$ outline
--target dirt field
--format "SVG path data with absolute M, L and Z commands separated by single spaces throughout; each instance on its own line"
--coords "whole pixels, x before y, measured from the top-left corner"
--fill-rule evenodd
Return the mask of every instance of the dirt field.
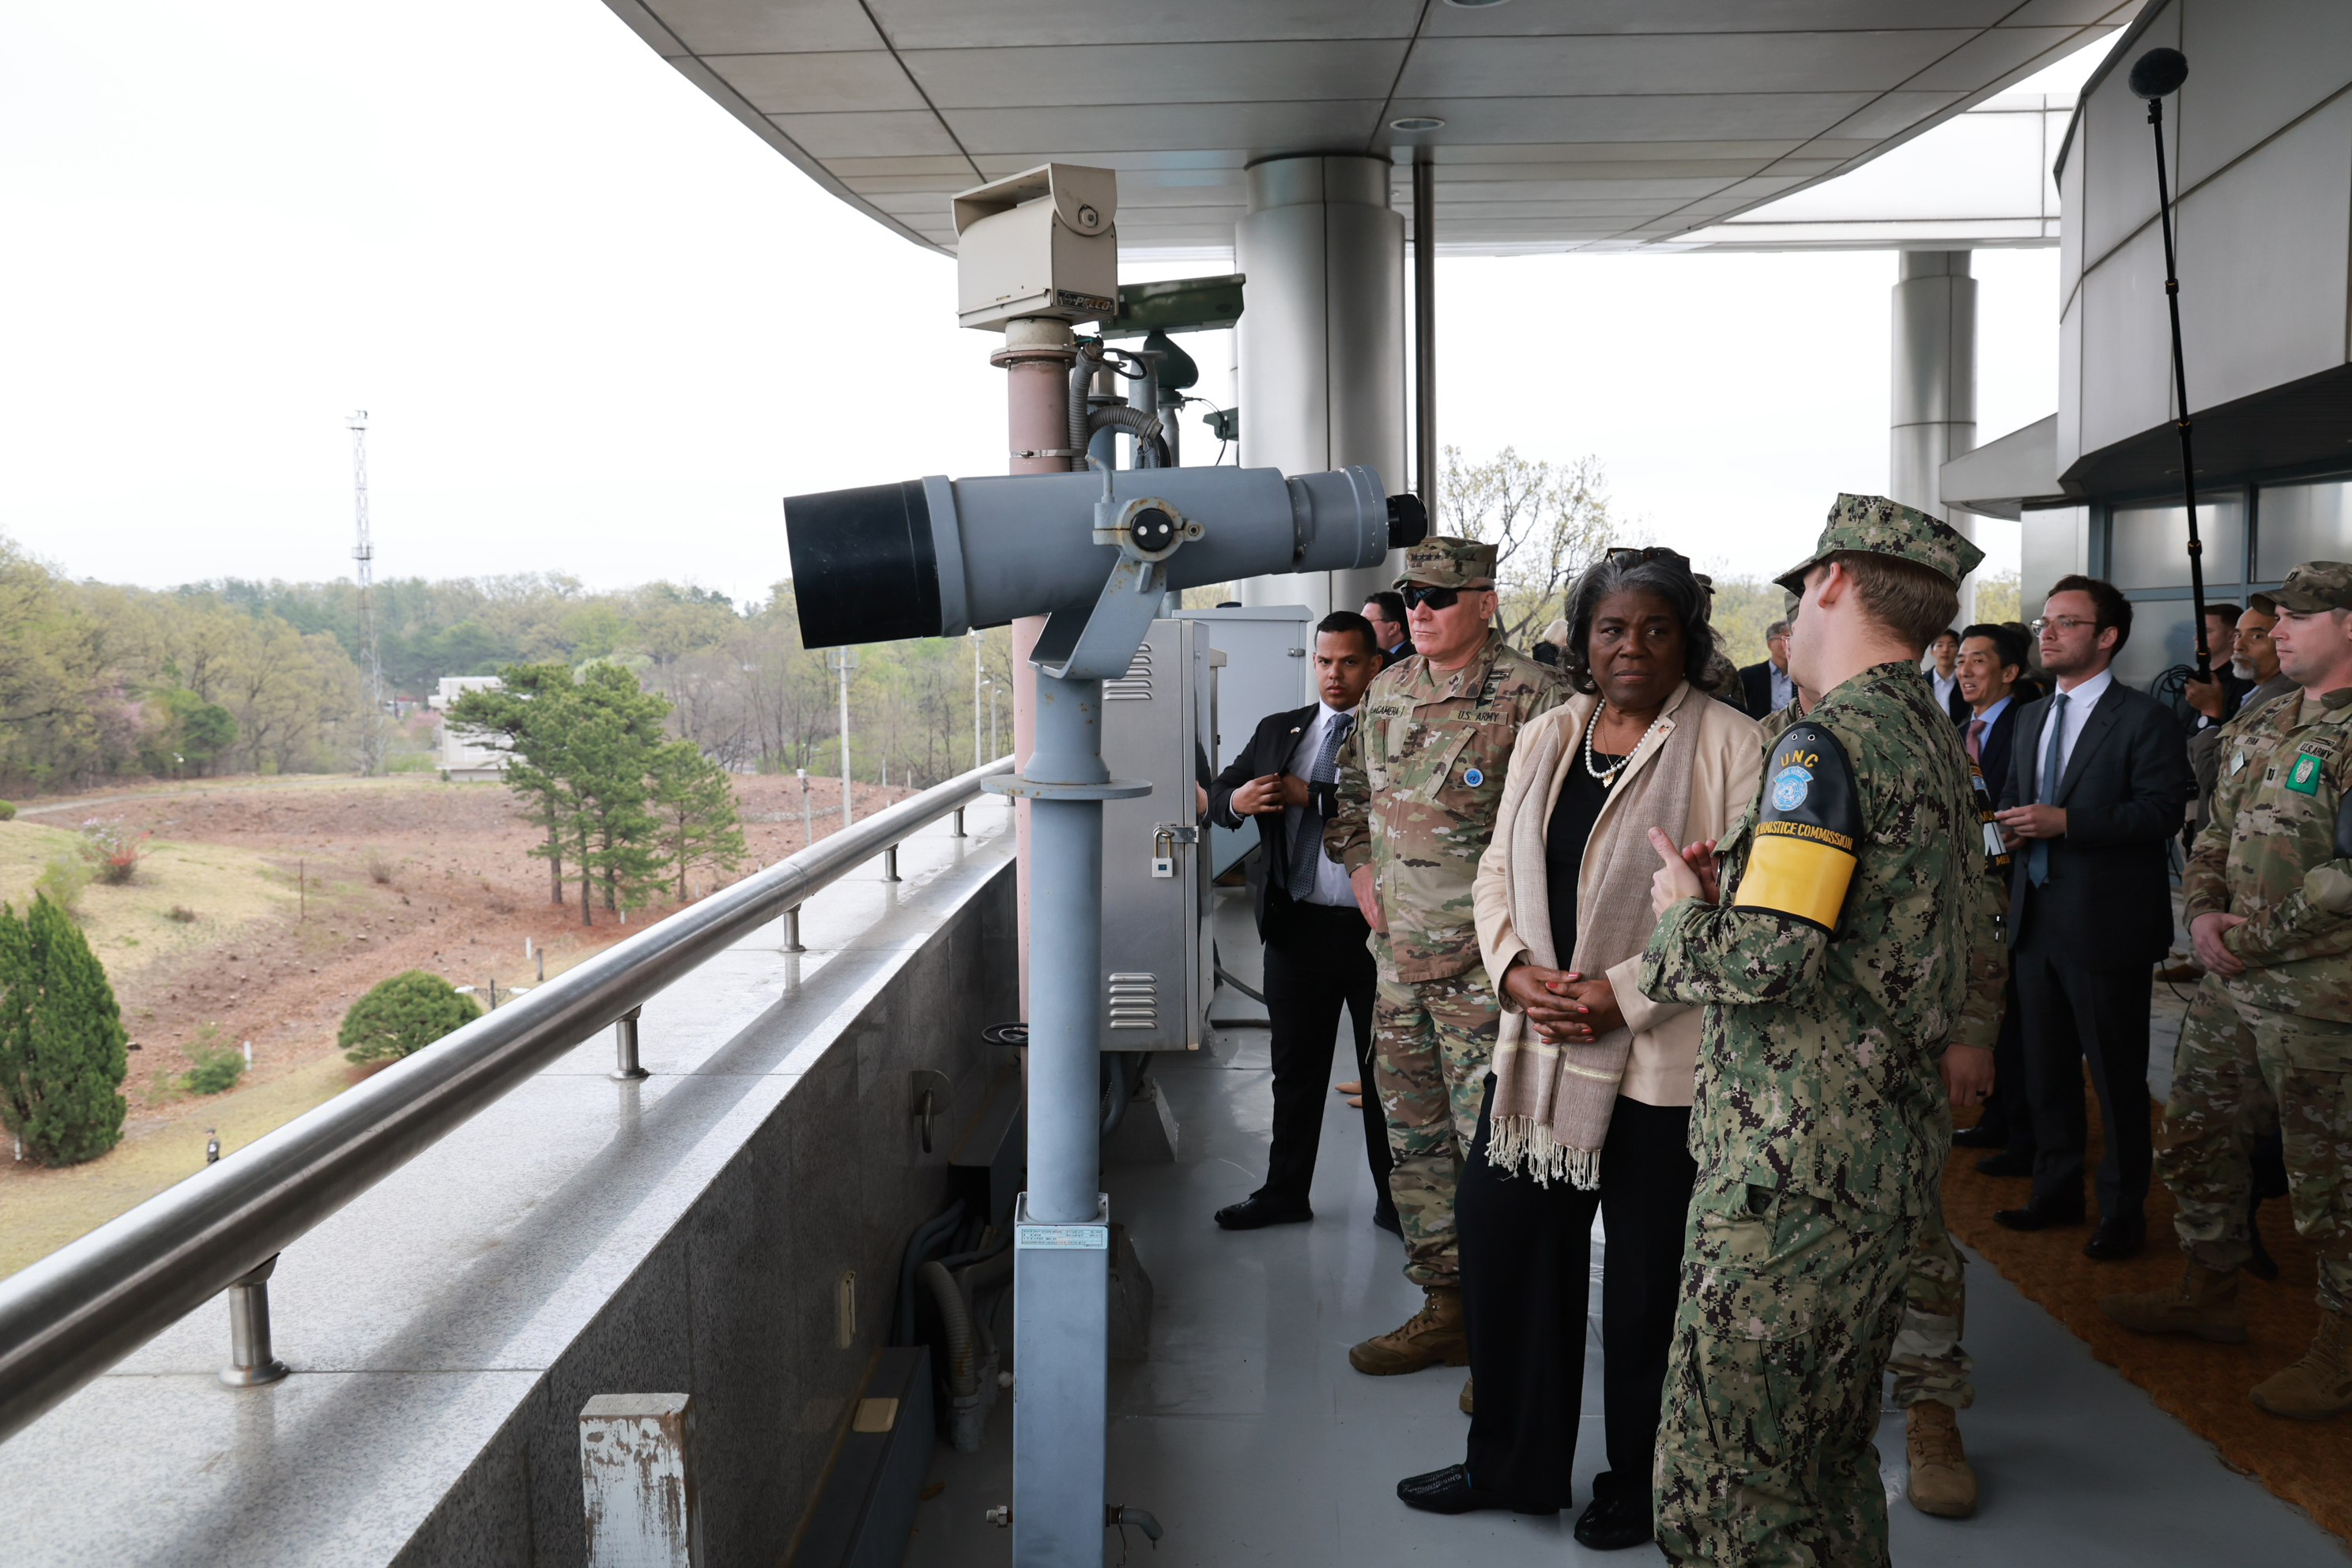
M 127 887 L 91 884 L 80 897 L 81 923 L 112 979 L 134 1047 L 124 1091 L 131 1109 L 123 1143 L 90 1164 L 54 1171 L 0 1156 L 0 1277 L 18 1268 L 202 1167 L 208 1127 L 233 1152 L 358 1079 L 335 1049 L 335 1033 L 349 1005 L 382 978 L 415 967 L 499 994 L 556 973 L 677 906 L 636 911 L 625 928 L 599 906 L 583 930 L 575 882 L 562 905 L 552 904 L 547 864 L 526 854 L 540 837 L 503 786 L 410 776 L 379 780 L 208 780 L 69 802 L 21 802 L 19 820 L 0 824 L 0 896 L 22 907 L 46 864 L 76 852 L 78 824 L 93 816 L 149 836 L 138 877 Z M 803 846 L 797 779 L 746 776 L 736 781 L 753 862 L 768 865 Z M 254 1066 L 233 1091 L 193 1097 L 179 1086 L 193 1047 L 249 1045 Z M 838 783 L 812 780 L 817 838 L 840 826 Z M 859 784 L 852 804 L 859 820 L 911 792 Z M 696 873 L 693 896 L 709 891 L 708 873 Z

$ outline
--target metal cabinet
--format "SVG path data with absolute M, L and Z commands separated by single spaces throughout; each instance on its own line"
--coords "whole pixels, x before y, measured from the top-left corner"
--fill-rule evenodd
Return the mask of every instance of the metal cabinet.
M 1155 787 L 1150 795 L 1104 804 L 1103 937 L 1106 1006 L 1103 1048 L 1120 1051 L 1197 1049 L 1213 984 L 1211 931 L 1207 917 L 1210 877 L 1200 842 L 1195 783 L 1211 761 L 1207 739 L 1213 733 L 1212 651 L 1207 628 L 1192 620 L 1154 620 L 1125 678 L 1104 683 L 1102 752 L 1112 778 L 1150 780 Z
M 1220 771 L 1246 746 L 1260 721 L 1268 714 L 1297 709 L 1316 700 L 1310 654 L 1316 615 L 1305 605 L 1234 606 L 1187 613 L 1205 627 L 1211 646 L 1227 658 L 1216 676 L 1215 721 L 1207 747 L 1213 773 Z M 1247 826 L 1240 829 L 1210 828 L 1210 876 L 1221 876 L 1257 843 L 1256 828 Z

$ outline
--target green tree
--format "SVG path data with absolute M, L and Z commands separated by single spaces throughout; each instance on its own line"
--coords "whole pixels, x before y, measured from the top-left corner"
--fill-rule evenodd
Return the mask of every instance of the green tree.
M 694 865 L 706 863 L 730 873 L 748 854 L 730 777 L 688 740 L 663 745 L 656 754 L 651 806 L 659 821 L 661 840 L 667 868 L 676 876 L 677 899 L 682 904 L 688 898 L 688 873 Z
M 530 852 L 550 862 L 552 903 L 563 902 L 563 860 L 566 843 L 576 835 L 564 781 L 565 734 L 575 707 L 570 702 L 574 684 L 570 669 L 562 664 L 509 665 L 500 673 L 501 688 L 466 691 L 446 710 L 445 722 L 483 736 L 510 759 L 503 775 L 507 786 L 526 800 L 531 816 L 546 831 L 546 839 Z
M 1466 464 L 1459 448 L 1448 447 L 1440 508 L 1432 530 L 1494 543 L 1497 547 L 1496 578 L 1506 640 L 1521 646 L 1563 613 L 1566 590 L 1580 573 L 1611 545 L 1639 542 L 1616 536 L 1600 460 L 1591 455 L 1563 466 L 1523 458 L 1508 447 L 1485 463 Z
M 643 904 L 663 864 L 656 836 L 660 823 L 647 809 L 655 755 L 667 740 L 663 725 L 669 705 L 656 694 L 646 693 L 632 672 L 610 663 L 596 663 L 583 672 L 571 698 L 577 709 L 567 731 L 564 782 L 578 812 L 580 861 L 602 884 L 605 910 L 615 913 Z M 583 881 L 583 924 L 592 923 L 588 889 Z
M 0 1120 L 37 1162 L 56 1167 L 87 1162 L 110 1150 L 120 1139 L 128 1104 L 119 1089 L 127 1073 L 127 1037 L 110 984 L 81 932 L 62 909 L 39 895 L 21 920 L 10 906 L 0 905 Z
M 338 1043 L 350 1061 L 359 1063 L 404 1058 L 457 1030 L 481 1015 L 482 1008 L 472 996 L 458 993 L 446 979 L 421 970 L 410 970 L 380 983 L 352 1005 L 340 1028 Z

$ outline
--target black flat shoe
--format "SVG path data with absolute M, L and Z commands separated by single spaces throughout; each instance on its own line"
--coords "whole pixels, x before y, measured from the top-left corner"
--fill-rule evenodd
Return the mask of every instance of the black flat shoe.
M 1994 1177 L 2031 1177 L 2033 1170 L 2033 1160 L 2005 1151 L 1981 1158 L 1974 1162 L 1974 1169 L 1979 1173 Z
M 1218 1226 L 1230 1230 L 1250 1230 L 1276 1225 L 1310 1222 L 1314 1216 L 1311 1208 L 1304 1204 L 1287 1205 L 1267 1201 L 1262 1194 L 1254 1196 L 1217 1211 L 1213 1216 Z
M 2135 1256 L 2142 1249 L 2146 1237 L 2146 1224 L 2143 1215 L 2126 1214 L 2103 1217 L 2083 1248 L 2085 1255 L 2096 1260 L 2119 1261 Z
M 1392 1207 L 1386 1207 L 1376 1212 L 1373 1222 L 1376 1226 L 1402 1237 L 1402 1226 L 1398 1212 Z
M 1452 1516 L 1476 1510 L 1505 1510 L 1530 1514 L 1557 1514 L 1556 1507 L 1521 1507 L 1500 1494 L 1472 1487 L 1465 1466 L 1457 1465 L 1402 1479 L 1397 1485 L 1397 1495 L 1402 1501 L 1417 1510 Z
M 1955 1147 L 1993 1150 L 2006 1149 L 2010 1141 L 2008 1131 L 2003 1124 L 1989 1117 L 1971 1127 L 1956 1131 L 1950 1141 Z
M 2079 1225 L 2086 1218 L 2084 1205 L 2079 1198 L 2070 1205 L 2060 1200 L 2047 1200 L 2038 1196 L 2030 1199 L 2023 1207 L 1995 1211 L 1994 1219 L 2006 1228 L 2029 1233 L 2055 1226 Z
M 1599 1551 L 1622 1550 L 1652 1541 L 1654 1527 L 1648 1487 L 1630 1489 L 1618 1487 L 1614 1472 L 1601 1472 L 1594 1477 L 1592 1500 L 1576 1522 L 1572 1532 L 1577 1542 Z

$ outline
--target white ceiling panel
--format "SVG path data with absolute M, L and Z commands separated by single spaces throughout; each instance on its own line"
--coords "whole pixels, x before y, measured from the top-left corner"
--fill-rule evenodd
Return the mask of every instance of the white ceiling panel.
M 928 108 L 897 58 L 885 50 L 858 52 L 704 56 L 705 62 L 763 114 L 905 110 L 924 111 Z
M 964 50 L 905 50 L 905 61 L 933 102 L 943 110 L 968 107 L 1105 105 L 1176 101 L 1196 103 L 1297 100 L 1384 99 L 1408 47 L 1405 39 L 1396 38 Z
M 1424 39 L 1415 47 L 1401 84 L 1400 97 L 1517 97 L 1583 95 L 1811 93 L 1824 90 L 1879 91 L 1897 86 L 1979 35 L 1956 30 L 1920 30 L 1843 34 L 1766 33 Z
M 1194 0 L 1156 6 L 1097 0 L 607 0 L 648 46 L 838 195 L 918 243 L 952 248 L 950 201 L 958 191 L 1050 161 L 1108 167 L 1122 175 L 1121 246 L 1166 251 L 1229 247 L 1251 163 L 1273 156 L 1347 152 L 1437 164 L 1439 246 L 1498 251 L 1714 245 L 1759 207 L 1846 174 L 1965 111 L 2039 65 L 2127 23 L 2144 0 L 1523 0 L 1467 9 L 1433 0 Z M 2026 179 L 1984 175 L 1948 203 L 1924 201 L 1906 183 L 1907 161 L 1822 208 L 1794 209 L 1748 226 L 1739 243 L 1841 244 L 1824 235 L 1896 232 L 1907 245 L 1944 220 L 2037 244 L 2049 216 L 2013 208 Z M 1411 116 L 1443 123 L 1400 132 L 1388 122 Z M 1408 173 L 1398 168 L 1391 199 L 1409 203 Z

